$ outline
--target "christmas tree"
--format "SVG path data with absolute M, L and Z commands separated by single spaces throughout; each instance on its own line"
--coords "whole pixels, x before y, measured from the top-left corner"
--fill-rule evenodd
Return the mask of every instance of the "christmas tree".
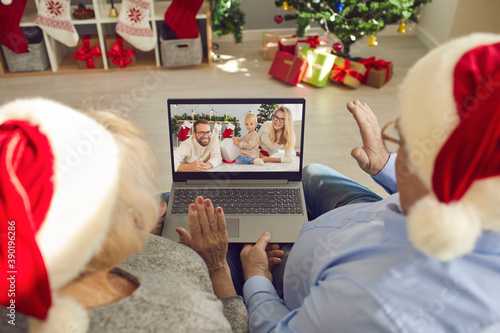
M 271 121 L 274 114 L 274 113 L 277 109 L 279 106 L 279 104 L 261 104 L 258 110 L 259 112 L 257 115 L 257 120 L 258 124 L 256 128 L 256 131 L 258 131 L 262 125 L 263 124 L 267 121 Z
M 213 33 L 218 36 L 233 34 L 236 43 L 242 42 L 242 29 L 245 23 L 244 19 L 245 15 L 240 9 L 240 3 L 235 0 L 210 0 L 211 16 Z
M 276 6 L 293 12 L 284 16 L 284 20 L 297 20 L 297 36 L 302 37 L 309 28 L 311 22 L 316 22 L 326 31 L 332 33 L 340 40 L 342 45 L 333 48 L 343 56 L 348 57 L 351 45 L 364 36 L 370 37 L 368 46 L 377 46 L 375 34 L 381 31 L 388 24 L 400 23 L 399 32 L 405 32 L 405 23 L 411 21 L 418 22 L 418 13 L 422 4 L 430 2 L 430 0 L 319 0 L 275 0 Z

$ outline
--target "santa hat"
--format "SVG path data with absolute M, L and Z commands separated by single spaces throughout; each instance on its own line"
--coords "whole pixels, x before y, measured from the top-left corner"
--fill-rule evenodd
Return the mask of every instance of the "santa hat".
M 500 197 L 498 192 L 500 182 L 500 35 L 477 33 L 450 41 L 432 51 L 418 62 L 409 72 L 402 85 L 400 96 L 400 128 L 405 138 L 409 161 L 430 191 L 428 195 L 417 202 L 410 210 L 408 217 L 409 238 L 420 251 L 441 260 L 449 260 L 472 251 L 478 238 L 484 230 L 500 232 Z
M 99 251 L 110 225 L 110 220 L 117 194 L 119 161 L 118 148 L 111 134 L 103 127 L 87 116 L 59 103 L 43 99 L 24 99 L 9 103 L 0 108 L 0 262 L 1 266 L 0 287 L 0 304 L 8 308 L 7 321 L 10 313 L 23 313 L 34 319 L 30 330 L 40 332 L 86 332 L 88 328 L 87 311 L 75 300 L 67 296 L 58 295 L 57 290 L 78 276 L 92 257 Z

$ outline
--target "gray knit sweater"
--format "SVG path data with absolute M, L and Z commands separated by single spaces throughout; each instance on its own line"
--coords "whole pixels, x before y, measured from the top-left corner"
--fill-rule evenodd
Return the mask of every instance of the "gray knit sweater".
M 247 332 L 247 312 L 242 298 L 237 296 L 218 300 L 214 294 L 206 266 L 201 258 L 190 248 L 167 239 L 152 235 L 143 250 L 119 266 L 117 272 L 130 279 L 136 279 L 141 284 L 132 295 L 116 303 L 89 310 L 90 324 L 89 333 L 123 332 Z M 6 319 L 5 308 L 0 307 L 0 332 L 27 332 L 26 318 L 18 313 L 16 317 L 16 326 L 9 325 Z

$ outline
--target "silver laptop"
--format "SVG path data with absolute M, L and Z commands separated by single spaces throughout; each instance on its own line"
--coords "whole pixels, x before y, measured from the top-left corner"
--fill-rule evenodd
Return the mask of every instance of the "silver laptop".
M 255 242 L 264 231 L 270 231 L 273 242 L 295 242 L 302 225 L 307 219 L 304 194 L 301 182 L 304 144 L 305 98 L 243 98 L 239 99 L 168 99 L 167 104 L 169 124 L 171 161 L 173 180 L 163 232 L 163 236 L 178 242 L 178 234 L 174 231 L 179 225 L 189 231 L 187 208 L 199 195 L 211 199 L 215 206 L 220 206 L 224 209 L 230 242 Z M 236 153 L 233 146 L 229 148 L 232 135 L 241 137 L 247 133 L 244 118 L 250 112 L 256 114 L 258 121 L 257 132 L 267 122 L 271 122 L 275 109 L 280 106 L 285 106 L 291 111 L 296 142 L 291 162 L 283 163 L 268 162 L 263 165 L 233 163 Z M 181 172 L 175 170 L 174 152 L 184 140 L 189 140 L 193 134 L 188 123 L 193 124 L 198 118 L 205 119 L 209 122 L 211 129 L 211 137 L 219 142 L 223 163 L 205 172 Z M 285 151 L 281 149 L 271 154 L 272 157 L 285 157 Z

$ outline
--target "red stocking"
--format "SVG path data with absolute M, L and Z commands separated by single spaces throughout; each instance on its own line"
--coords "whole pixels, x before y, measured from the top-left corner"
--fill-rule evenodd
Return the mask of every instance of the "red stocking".
M 228 123 L 224 132 L 223 133 L 223 137 L 226 138 L 230 138 L 235 128 L 234 124 Z
M 173 0 L 172 2 L 165 12 L 165 22 L 173 31 L 179 39 L 186 39 L 197 38 L 199 34 L 196 20 L 196 16 L 204 0 Z
M 20 22 L 28 0 L 15 0 L 9 5 L 0 4 L 0 43 L 4 45 L 14 52 L 19 54 L 24 53 L 28 50 L 28 42 L 26 38 L 20 30 Z
M 192 123 L 191 123 L 188 121 L 184 121 L 182 128 L 179 130 L 178 137 L 182 140 L 180 141 L 184 141 L 187 139 L 187 135 L 192 127 Z

